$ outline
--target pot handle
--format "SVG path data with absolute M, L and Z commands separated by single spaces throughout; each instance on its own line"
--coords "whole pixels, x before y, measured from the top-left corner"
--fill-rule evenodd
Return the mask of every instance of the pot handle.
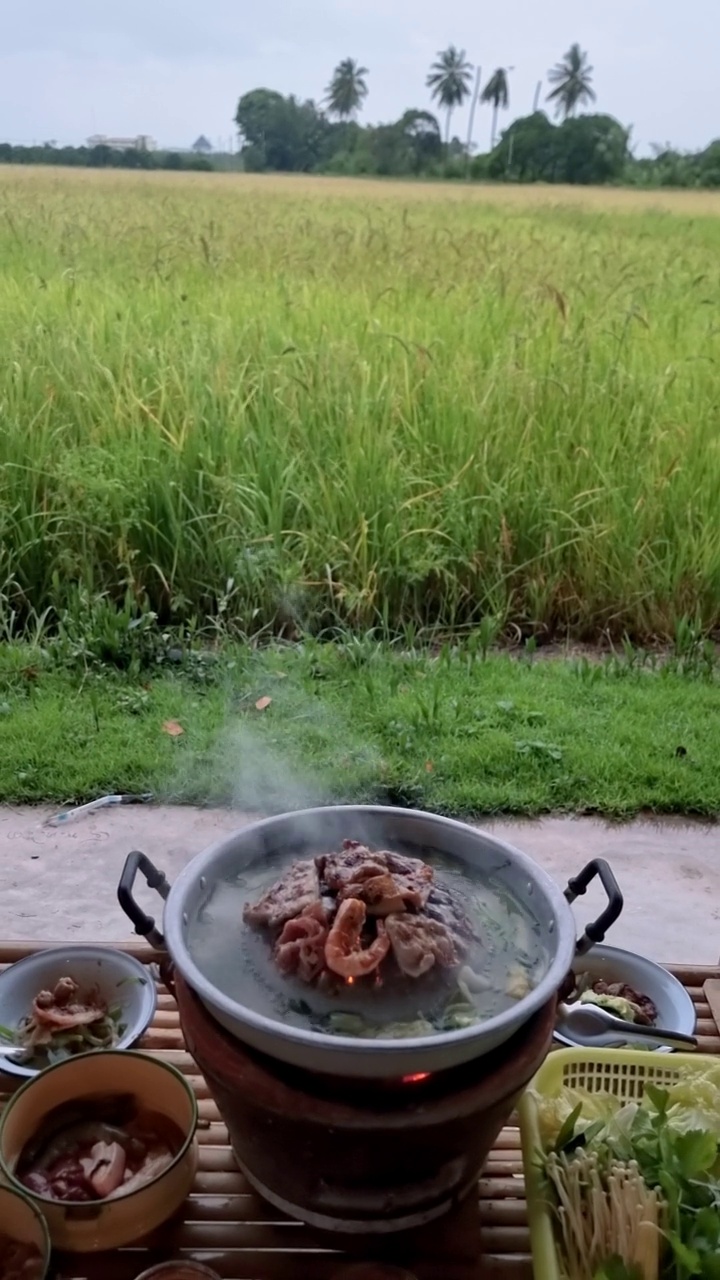
M 565 891 L 565 897 L 568 903 L 573 903 L 577 897 L 583 895 L 594 878 L 598 875 L 608 898 L 608 904 L 597 920 L 588 924 L 583 934 L 578 940 L 576 946 L 576 955 L 586 954 L 595 943 L 602 942 L 608 929 L 617 920 L 623 909 L 624 899 L 615 877 L 608 863 L 603 859 L 592 859 L 578 875 L 570 880 Z
M 127 856 L 120 879 L 117 892 L 118 901 L 122 909 L 134 925 L 136 933 L 146 938 L 153 948 L 159 951 L 166 951 L 164 934 L 156 926 L 155 919 L 142 909 L 133 896 L 134 884 L 138 871 L 142 873 L 149 887 L 156 890 L 164 901 L 170 893 L 170 885 L 164 874 L 159 870 L 145 854 L 139 851 L 133 851 Z

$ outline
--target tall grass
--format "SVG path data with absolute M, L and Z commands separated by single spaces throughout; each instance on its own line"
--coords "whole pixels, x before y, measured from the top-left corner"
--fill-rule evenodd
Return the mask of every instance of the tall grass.
M 247 633 L 267 628 L 474 626 L 488 613 L 528 635 L 670 637 L 683 616 L 711 629 L 720 623 L 720 221 L 689 200 L 678 215 L 635 201 L 628 212 L 607 211 L 596 193 L 585 208 L 512 193 L 509 200 L 406 186 L 188 176 L 3 171 L 0 177 L 0 598 L 18 629 L 47 609 L 50 619 L 65 608 L 77 587 L 118 599 L 128 592 L 169 620 L 202 619 L 220 610 Z

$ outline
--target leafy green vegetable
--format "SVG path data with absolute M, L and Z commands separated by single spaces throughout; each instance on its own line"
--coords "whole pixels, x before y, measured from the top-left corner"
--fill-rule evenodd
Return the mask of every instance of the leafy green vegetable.
M 432 1034 L 434 1028 L 422 1016 L 413 1021 L 403 1022 L 396 1022 L 380 1025 L 367 1022 L 361 1015 L 337 1010 L 321 1020 L 325 1029 L 337 1034 L 369 1039 L 376 1038 L 392 1038 L 396 1039 L 420 1037 Z
M 608 1260 L 599 1271 L 595 1273 L 594 1280 L 643 1280 L 641 1272 L 639 1268 L 634 1266 L 628 1266 L 619 1256 L 615 1255 Z
M 465 997 L 462 991 L 458 988 L 448 1000 L 443 1011 L 439 1024 L 440 1029 L 447 1031 L 462 1029 L 474 1025 L 480 1020 L 480 1016 L 475 1005 Z
M 640 1012 L 639 1006 L 624 997 L 596 993 L 593 990 L 582 992 L 579 1003 L 584 1004 L 595 1005 L 628 1022 L 633 1023 L 637 1021 L 637 1016 Z
M 312 1008 L 304 999 L 292 999 L 288 1001 L 288 1009 L 294 1013 L 307 1018 L 312 1018 L 313 1014 Z
M 441 1028 L 444 1031 L 451 1031 L 464 1029 L 474 1025 L 480 1020 L 477 1010 L 470 1008 L 464 1010 L 456 1009 L 445 1015 L 442 1021 Z
M 581 1114 L 577 1123 L 583 1128 L 593 1121 L 599 1119 L 607 1121 L 620 1110 L 622 1104 L 619 1099 L 604 1093 L 589 1093 L 584 1090 L 565 1088 L 556 1096 L 551 1097 L 535 1094 L 541 1139 L 544 1147 L 548 1149 L 554 1145 L 559 1131 L 565 1121 L 580 1103 Z
M 562 1124 L 552 1148 L 555 1152 L 559 1153 L 565 1150 L 569 1142 L 574 1141 L 576 1125 L 581 1115 L 583 1102 L 578 1102 L 574 1108 L 566 1117 Z
M 336 1034 L 363 1037 L 372 1036 L 372 1031 L 363 1017 L 357 1014 L 338 1011 L 328 1015 L 326 1020 L 327 1028 Z

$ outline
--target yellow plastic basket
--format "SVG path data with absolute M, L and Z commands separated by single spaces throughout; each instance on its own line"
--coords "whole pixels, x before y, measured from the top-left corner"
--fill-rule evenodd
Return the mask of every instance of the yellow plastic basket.
M 627 1102 L 640 1099 L 647 1083 L 663 1087 L 719 1064 L 716 1056 L 694 1054 L 668 1054 L 642 1050 L 597 1050 L 577 1048 L 555 1051 L 550 1054 L 529 1087 L 543 1097 L 554 1097 L 565 1087 L 612 1094 Z M 518 1105 L 534 1273 L 535 1280 L 569 1280 L 561 1266 L 555 1243 L 551 1210 L 544 1198 L 538 1155 L 541 1150 L 537 1103 L 530 1092 L 526 1092 Z

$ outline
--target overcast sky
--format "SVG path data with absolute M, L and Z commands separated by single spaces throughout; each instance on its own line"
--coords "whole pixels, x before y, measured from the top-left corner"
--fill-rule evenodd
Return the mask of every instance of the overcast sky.
M 425 77 L 436 52 L 454 42 L 486 75 L 498 65 L 510 66 L 511 111 L 502 121 L 530 112 L 537 82 L 575 40 L 588 51 L 593 68 L 598 108 L 633 126 L 633 140 L 642 153 L 652 141 L 697 149 L 720 135 L 720 3 L 712 0 L 501 0 L 496 5 L 470 0 L 238 0 L 6 0 L 0 40 L 0 140 L 82 142 L 89 134 L 132 135 L 146 132 L 164 145 L 189 145 L 202 131 L 216 144 L 232 135 L 232 119 L 239 94 L 260 86 L 320 99 L 336 61 L 350 55 L 369 67 L 369 93 L 363 118 L 374 122 L 395 119 L 408 107 L 429 107 Z M 490 130 L 490 111 L 479 112 L 475 135 L 485 148 Z

